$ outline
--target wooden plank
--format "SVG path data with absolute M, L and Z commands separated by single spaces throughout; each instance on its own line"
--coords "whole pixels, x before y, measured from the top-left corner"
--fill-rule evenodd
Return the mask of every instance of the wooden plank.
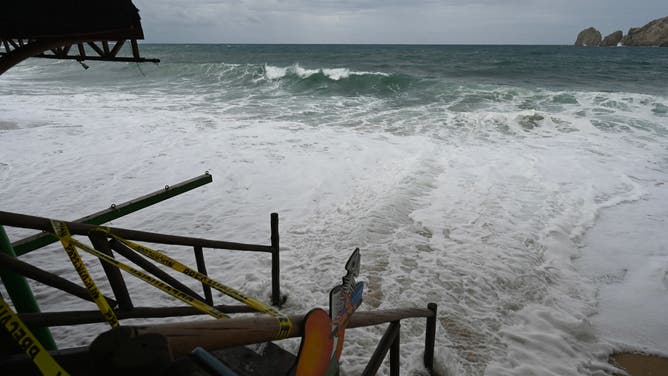
M 51 55 L 40 55 L 38 56 L 32 56 L 35 57 L 52 59 L 71 60 L 82 60 L 99 61 L 122 62 L 150 63 L 159 63 L 160 59 L 148 58 L 118 57 L 104 56 L 87 56 L 83 59 L 78 56 L 69 56 L 59 57 Z

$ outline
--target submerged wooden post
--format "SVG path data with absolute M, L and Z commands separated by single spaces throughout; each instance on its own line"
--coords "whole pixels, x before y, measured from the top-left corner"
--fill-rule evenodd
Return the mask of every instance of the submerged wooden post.
M 435 339 L 436 324 L 437 312 L 437 304 L 433 303 L 429 303 L 427 307 L 434 315 L 427 317 L 425 340 L 424 367 L 428 370 L 430 374 L 433 374 L 434 353 Z
M 278 227 L 279 223 L 279 218 L 277 213 L 271 213 L 271 230 L 272 276 L 272 305 L 277 306 L 281 306 L 283 302 L 280 292 L 280 270 L 279 247 L 279 231 Z

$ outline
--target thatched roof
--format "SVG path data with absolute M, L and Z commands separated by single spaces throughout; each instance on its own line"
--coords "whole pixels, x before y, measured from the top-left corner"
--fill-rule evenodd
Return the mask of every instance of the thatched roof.
M 143 35 L 138 10 L 130 0 L 3 0 L 0 12 L 0 39 L 52 39 L 86 41 L 93 40 L 143 39 Z

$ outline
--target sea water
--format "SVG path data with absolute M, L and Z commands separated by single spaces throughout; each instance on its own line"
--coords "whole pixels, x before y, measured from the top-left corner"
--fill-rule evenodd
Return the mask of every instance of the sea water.
M 368 284 L 361 311 L 439 304 L 435 364 L 441 373 L 452 375 L 610 375 L 607 356 L 618 349 L 668 354 L 668 331 L 664 314 L 668 306 L 668 183 L 668 48 L 586 48 L 551 46 L 142 45 L 142 54 L 163 60 L 159 65 L 90 62 L 88 71 L 72 61 L 29 60 L 0 76 L 0 210 L 66 219 L 74 219 L 209 171 L 214 183 L 110 223 L 115 226 L 241 242 L 269 244 L 269 212 L 280 213 L 281 247 L 281 289 L 289 297 L 283 311 L 296 314 L 328 305 L 328 291 L 341 280 L 346 259 L 357 246 L 362 250 L 361 277 Z M 204 250 L 212 277 L 266 301 L 271 292 L 269 255 Z M 344 375 L 360 374 L 384 330 L 383 326 L 348 331 L 342 361 Z M 423 374 L 424 319 L 402 320 L 401 343 L 402 374 Z M 54 245 L 21 258 L 72 280 L 78 279 L 62 248 Z M 91 305 L 34 283 L 37 298 L 44 310 L 95 309 Z M 61 347 L 87 345 L 104 324 L 52 330 Z M 165 306 L 179 303 L 128 276 L 132 297 L 138 306 Z M 187 263 L 194 264 L 190 249 L 166 246 L 162 250 Z M 102 289 L 110 293 L 99 264 L 86 258 Z M 298 339 L 279 343 L 293 353 L 299 349 Z M 13 241 L 32 232 L 8 228 Z M 216 295 L 217 303 L 230 301 Z

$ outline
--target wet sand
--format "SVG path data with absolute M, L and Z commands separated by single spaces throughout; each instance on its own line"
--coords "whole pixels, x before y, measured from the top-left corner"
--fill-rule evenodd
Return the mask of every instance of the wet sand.
M 625 370 L 632 376 L 663 376 L 668 375 L 668 359 L 661 357 L 649 355 L 626 353 L 619 353 L 611 356 L 610 362 L 614 365 Z

